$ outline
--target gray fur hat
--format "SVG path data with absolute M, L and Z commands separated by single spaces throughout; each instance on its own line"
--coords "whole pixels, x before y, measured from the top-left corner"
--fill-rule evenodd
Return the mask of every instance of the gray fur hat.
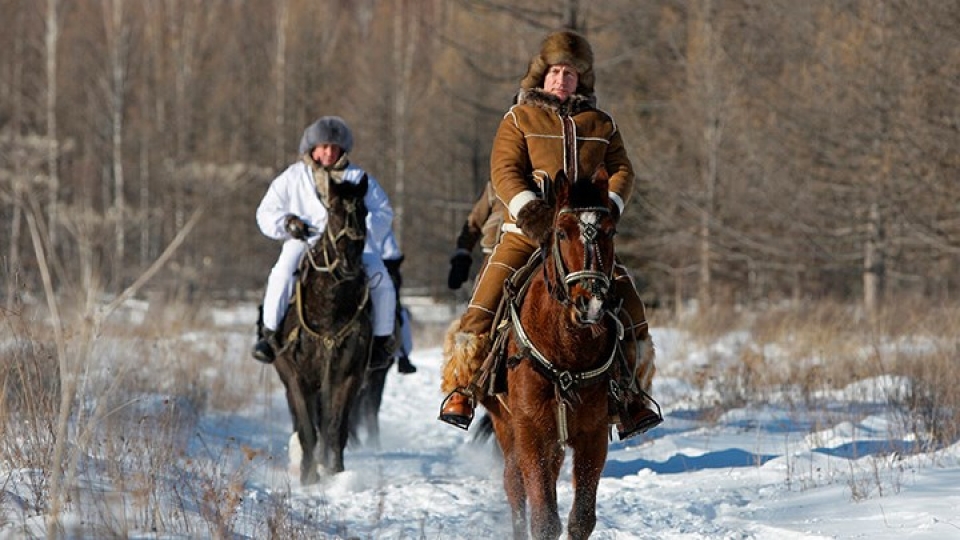
M 531 59 L 527 73 L 521 81 L 521 88 L 525 90 L 536 88 L 542 88 L 547 71 L 551 65 L 560 64 L 572 65 L 578 71 L 578 86 L 575 93 L 592 97 L 594 93 L 594 77 L 593 65 L 594 59 L 591 45 L 583 35 L 571 30 L 561 30 L 550 33 L 543 39 L 540 52 Z
M 319 144 L 335 144 L 341 148 L 345 154 L 352 150 L 353 142 L 352 132 L 343 119 L 337 116 L 325 116 L 320 118 L 304 130 L 299 147 L 300 154 L 306 154 Z

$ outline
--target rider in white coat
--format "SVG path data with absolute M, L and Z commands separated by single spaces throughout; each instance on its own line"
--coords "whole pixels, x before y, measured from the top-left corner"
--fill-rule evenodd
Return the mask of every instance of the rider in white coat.
M 327 225 L 327 211 L 320 198 L 326 196 L 328 181 L 357 183 L 367 174 L 369 187 L 364 199 L 368 212 L 366 219 L 366 241 L 362 259 L 370 290 L 374 313 L 374 361 L 382 356 L 385 361 L 391 354 L 396 308 L 396 291 L 382 260 L 381 247 L 386 237 L 392 233 L 393 212 L 386 193 L 375 179 L 359 167 L 349 162 L 348 155 L 353 145 L 352 132 L 340 117 L 327 116 L 319 119 L 305 129 L 299 147 L 301 158 L 272 181 L 256 212 L 257 223 L 262 233 L 270 238 L 283 241 L 281 253 L 268 278 L 263 305 L 263 336 L 254 347 L 253 354 L 256 359 L 269 364 L 274 360 L 276 351 L 275 333 L 284 318 L 294 286 L 294 274 L 305 251 L 317 241 Z

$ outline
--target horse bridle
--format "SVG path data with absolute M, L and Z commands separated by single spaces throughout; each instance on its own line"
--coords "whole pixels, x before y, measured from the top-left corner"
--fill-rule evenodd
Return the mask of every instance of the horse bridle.
M 354 279 L 364 272 L 361 264 L 354 268 L 347 268 L 337 247 L 337 242 L 344 237 L 352 241 L 365 240 L 366 228 L 365 223 L 359 219 L 358 206 L 358 200 L 345 200 L 345 224 L 335 235 L 329 226 L 325 228 L 320 251 L 323 258 L 322 264 L 317 262 L 312 249 L 307 249 L 307 255 L 311 268 L 315 271 L 332 274 L 340 282 Z
M 609 269 L 605 269 L 599 254 L 598 238 L 600 231 L 598 222 L 589 222 L 583 219 L 583 215 L 587 213 L 609 214 L 611 210 L 602 206 L 575 209 L 567 207 L 558 210 L 557 219 L 564 214 L 576 214 L 584 247 L 583 269 L 571 272 L 567 269 L 560 252 L 560 238 L 554 233 L 551 247 L 557 279 L 552 284 L 544 266 L 545 276 L 551 295 L 565 306 L 571 306 L 571 288 L 580 282 L 592 295 L 605 301 L 613 279 L 613 264 Z M 574 306 L 577 312 L 578 322 L 582 322 L 583 306 Z

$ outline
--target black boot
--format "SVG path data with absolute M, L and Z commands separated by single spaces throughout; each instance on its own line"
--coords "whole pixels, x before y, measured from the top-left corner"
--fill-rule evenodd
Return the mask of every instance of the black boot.
M 624 393 L 624 398 L 620 408 L 619 421 L 616 425 L 618 436 L 621 441 L 641 434 L 663 423 L 663 417 L 658 404 L 645 394 L 628 391 Z M 656 411 L 652 407 L 656 405 Z
M 415 365 L 412 364 L 409 358 L 402 350 L 398 360 L 398 372 L 402 374 L 409 374 L 416 373 L 417 369 Z
M 369 365 L 369 369 L 385 369 L 389 368 L 392 361 L 392 357 L 394 350 L 394 340 L 391 334 L 386 336 L 374 336 L 373 347 Z
M 255 359 L 266 364 L 271 364 L 275 361 L 276 346 L 275 331 L 264 328 L 261 337 L 254 346 L 252 353 Z

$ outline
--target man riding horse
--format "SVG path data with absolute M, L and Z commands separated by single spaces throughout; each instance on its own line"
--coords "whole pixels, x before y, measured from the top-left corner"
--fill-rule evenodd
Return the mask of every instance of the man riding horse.
M 503 294 L 503 285 L 546 240 L 552 226 L 554 200 L 549 176 L 563 170 L 568 178 L 588 178 L 602 166 L 609 172 L 610 211 L 618 219 L 633 193 L 634 172 L 617 125 L 609 114 L 596 108 L 592 47 L 582 35 L 571 31 L 558 31 L 547 36 L 522 81 L 516 104 L 506 113 L 495 136 L 491 156 L 491 182 L 498 198 L 508 207 L 502 236 L 479 277 L 466 312 L 448 332 L 441 389 L 447 396 L 441 408 L 440 420 L 466 429 L 472 420 L 478 391 L 474 378 L 491 349 L 491 327 Z M 643 303 L 626 269 L 617 263 L 614 273 L 616 293 L 623 302 L 619 315 L 625 332 L 620 345 L 634 373 L 618 373 L 616 383 L 623 390 L 613 397 L 620 413 L 613 416 L 621 440 L 643 432 L 662 422 L 662 417 L 650 408 L 648 396 L 655 368 Z
M 300 158 L 273 181 L 255 213 L 261 232 L 270 238 L 283 241 L 280 255 L 269 275 L 263 302 L 263 337 L 254 345 L 253 356 L 263 363 L 273 363 L 278 347 L 276 332 L 282 322 L 292 295 L 295 281 L 294 275 L 303 255 L 323 234 L 327 222 L 326 191 L 330 182 L 348 182 L 356 184 L 364 177 L 368 178 L 369 186 L 364 200 L 368 213 L 366 219 L 366 240 L 362 259 L 373 305 L 374 346 L 371 365 L 387 364 L 392 353 L 396 306 L 395 288 L 382 259 L 380 251 L 385 239 L 391 232 L 393 213 L 387 194 L 373 177 L 351 162 L 348 157 L 353 145 L 353 136 L 345 122 L 335 115 L 320 118 L 304 130 L 299 146 Z

